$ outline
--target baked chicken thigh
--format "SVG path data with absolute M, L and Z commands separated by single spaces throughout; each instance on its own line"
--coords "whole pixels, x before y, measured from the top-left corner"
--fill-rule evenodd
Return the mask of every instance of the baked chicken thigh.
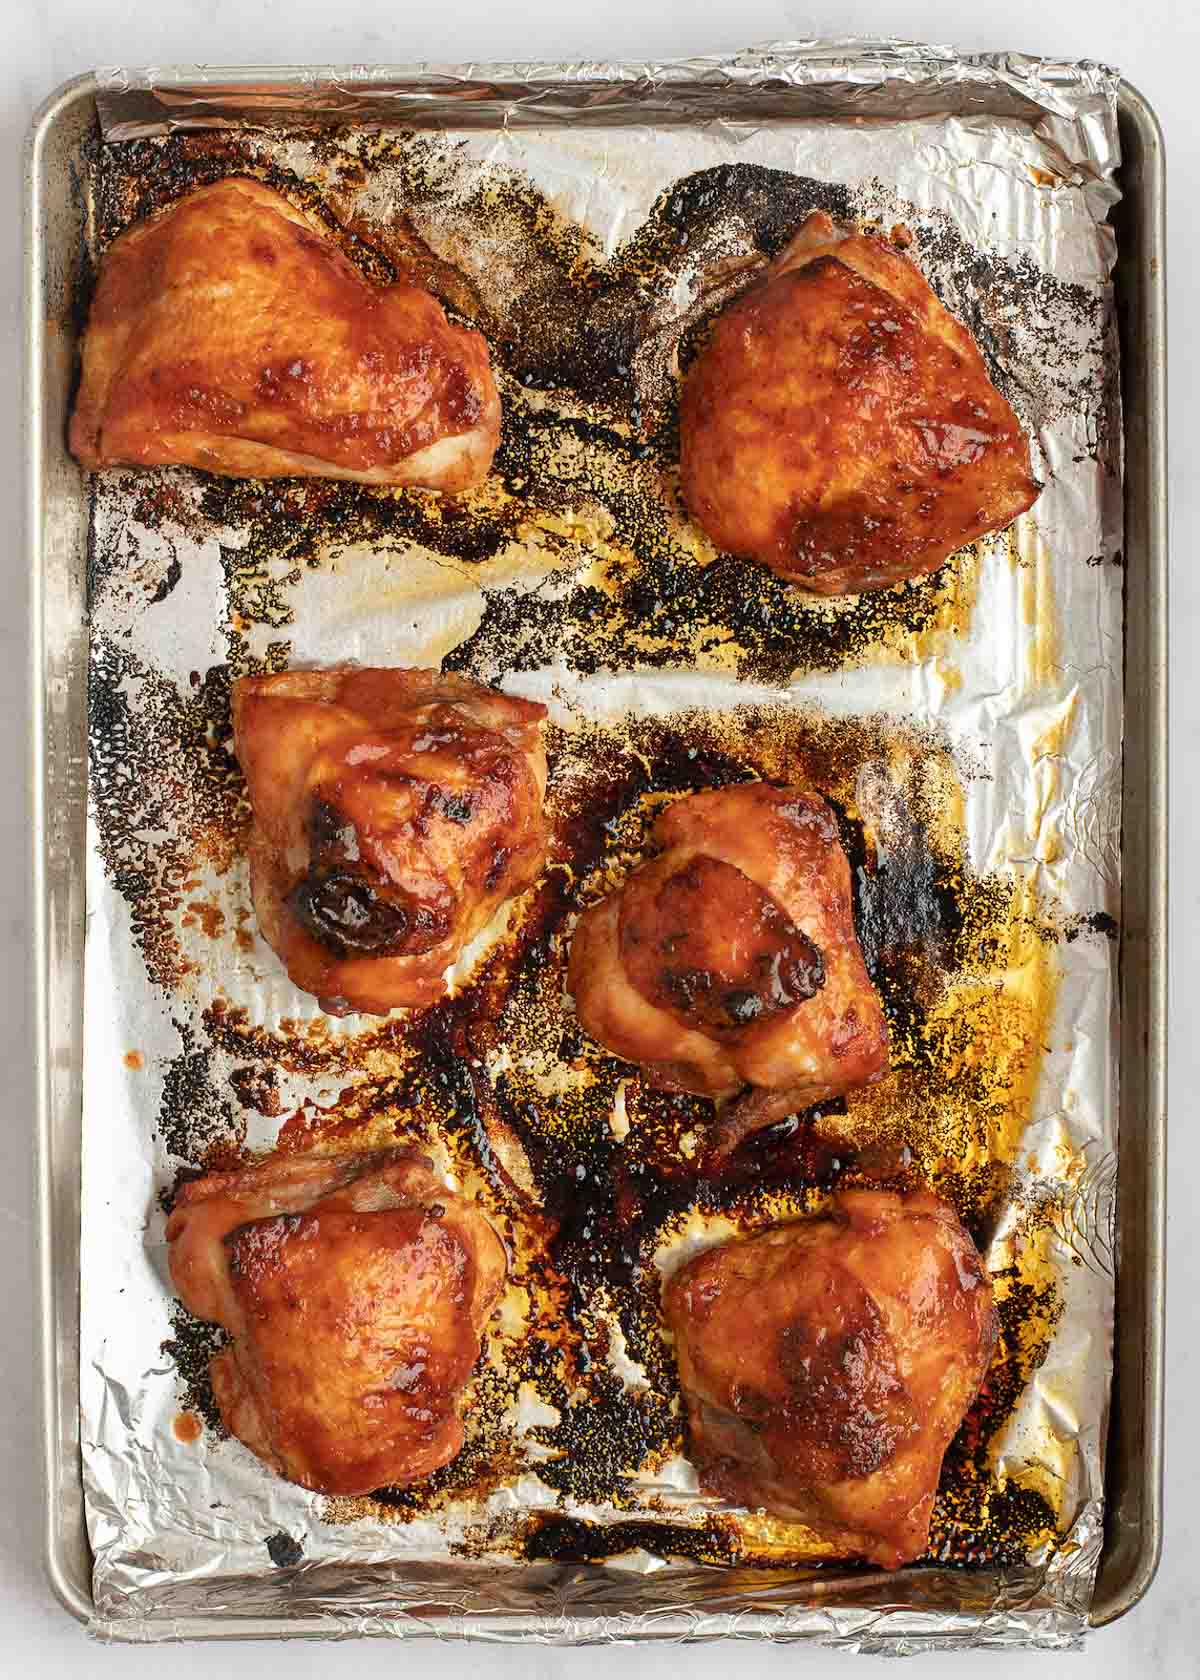
M 546 848 L 542 804 L 547 768 L 539 734 L 545 707 L 498 693 L 464 678 L 432 671 L 345 667 L 239 679 L 233 690 L 234 739 L 254 812 L 249 850 L 252 893 L 260 929 L 298 986 L 316 995 L 330 1014 L 424 1006 L 445 994 L 445 970 L 503 902 L 529 885 L 540 872 Z
M 671 1279 L 664 1292 L 664 1316 L 674 1335 L 689 1424 L 690 1452 L 705 1488 L 735 1503 L 803 1523 L 845 1554 L 894 1569 L 924 1552 L 943 1457 L 987 1371 L 998 1330 L 991 1288 L 974 1245 L 951 1208 L 932 1194 L 854 1190 L 837 1197 L 829 1211 L 701 1252 Z
M 460 491 L 480 482 L 488 472 L 499 439 L 500 407 L 485 341 L 477 332 L 450 325 L 439 302 L 418 286 L 374 286 L 361 275 L 324 228 L 269 188 L 237 176 L 197 190 L 116 238 L 104 255 L 84 342 L 82 379 L 70 431 L 70 448 L 84 467 L 181 463 L 236 477 L 312 476 Z
M 681 404 L 681 487 L 692 514 L 720 549 L 758 560 L 804 589 L 830 595 L 859 593 L 932 571 L 961 546 L 1008 523 L 1031 506 L 1042 488 L 1031 475 L 1029 445 L 1010 406 L 994 387 L 972 335 L 941 304 L 914 263 L 880 237 L 839 231 L 824 212 L 814 212 L 766 275 L 719 317 L 709 342 L 686 375 Z
M 723 1102 L 713 1136 L 716 1153 L 728 1153 L 747 1133 L 789 1114 L 878 1079 L 887 1070 L 887 1033 L 881 1006 L 865 969 L 853 922 L 849 868 L 829 806 L 815 793 L 756 782 L 688 796 L 663 811 L 652 836 L 661 853 L 634 871 L 619 890 L 581 915 L 572 943 L 567 979 L 580 1022 L 604 1047 L 632 1061 L 659 1087 L 701 1093 Z
M 462 1445 L 461 1397 L 479 1355 L 481 1335 L 506 1278 L 507 1261 L 502 1242 L 475 1206 L 445 1188 L 422 1155 L 395 1148 L 338 1156 L 274 1158 L 244 1171 L 215 1174 L 182 1186 L 167 1226 L 171 1275 L 185 1305 L 197 1316 L 223 1326 L 234 1339 L 210 1361 L 214 1394 L 227 1428 L 280 1476 L 322 1493 L 354 1495 L 423 1478 L 455 1457 Z

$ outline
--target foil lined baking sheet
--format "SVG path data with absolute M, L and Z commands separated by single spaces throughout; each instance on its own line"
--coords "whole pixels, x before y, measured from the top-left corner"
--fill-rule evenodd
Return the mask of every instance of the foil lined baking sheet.
M 281 90 L 233 76 L 107 74 L 88 208 L 93 257 L 121 227 L 198 183 L 248 171 L 321 216 L 373 279 L 414 275 L 488 335 L 505 405 L 503 445 L 489 483 L 459 500 L 315 481 L 237 482 L 176 470 L 102 473 L 93 483 L 82 1330 L 83 1452 L 98 1620 L 164 1638 L 175 1616 L 321 1618 L 328 1630 L 564 1639 L 738 1633 L 914 1650 L 930 1643 L 1072 1643 L 1082 1634 L 1102 1536 L 1102 1454 L 1111 1363 L 1122 636 L 1119 392 L 1111 290 L 1116 81 L 1107 70 L 880 44 L 826 43 L 668 66 L 513 66 L 411 73 L 310 71 Z M 713 550 L 681 510 L 675 456 L 677 382 L 707 324 L 815 208 L 887 229 L 902 223 L 935 290 L 970 327 L 1032 438 L 1043 497 L 1009 532 L 974 545 L 930 578 L 871 597 L 819 602 Z M 695 1245 L 817 1207 L 836 1183 L 930 1182 L 961 1209 L 993 1275 L 1003 1332 L 989 1381 L 948 1455 L 926 1560 L 889 1578 L 824 1556 L 813 1535 L 703 1496 L 686 1457 L 673 1359 L 656 1319 L 658 1283 Z M 334 1502 L 283 1483 L 221 1431 L 205 1372 L 216 1338 L 174 1302 L 165 1266 L 164 1213 L 177 1178 L 273 1146 L 326 1149 L 417 1138 L 452 1182 L 477 1195 L 513 1249 L 514 1269 L 477 1376 L 463 1455 L 420 1487 Z M 248 808 L 229 738 L 229 682 L 240 673 L 341 660 L 453 668 L 548 704 L 554 846 L 544 879 L 506 909 L 459 966 L 450 1000 L 417 1018 L 328 1020 L 292 986 L 254 928 L 243 853 Z M 834 803 L 854 870 L 863 946 L 889 1015 L 894 1069 L 883 1084 L 762 1136 L 715 1182 L 696 1175 L 705 1104 L 654 1093 L 580 1034 L 561 983 L 573 918 L 635 863 L 665 799 L 756 774 L 811 782 Z

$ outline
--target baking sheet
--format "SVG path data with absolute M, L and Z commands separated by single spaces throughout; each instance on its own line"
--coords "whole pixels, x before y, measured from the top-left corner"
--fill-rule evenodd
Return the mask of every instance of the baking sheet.
M 702 780 L 799 765 L 840 801 L 864 871 L 861 897 L 885 907 L 910 857 L 951 878 L 980 940 L 939 962 L 923 1019 L 969 1023 L 922 1086 L 915 1056 L 880 1102 L 859 1098 L 778 1144 L 766 1193 L 734 1185 L 718 1207 L 680 1209 L 644 1256 L 646 1278 L 699 1232 L 795 1212 L 880 1138 L 965 1207 L 1005 1299 L 1008 1406 L 992 1404 L 934 1522 L 941 1557 L 992 1566 L 951 1576 L 1003 1637 L 1070 1640 L 1081 1628 L 1099 1543 L 1099 1459 L 1110 1358 L 1112 1173 L 1115 1121 L 1112 939 L 1118 913 L 1120 607 L 1118 434 L 1109 291 L 1113 81 L 1103 71 L 1055 80 L 1052 122 L 917 118 L 871 127 L 808 122 L 453 134 L 136 141 L 106 162 L 97 203 L 101 238 L 165 191 L 246 166 L 368 228 L 385 255 L 421 244 L 470 283 L 456 302 L 489 326 L 507 397 L 500 483 L 448 519 L 435 498 L 218 484 L 187 473 L 107 474 L 96 484 L 93 563 L 93 843 L 89 860 L 83 1325 L 85 1470 L 100 1615 L 135 1618 L 255 1600 L 267 1560 L 327 1602 L 331 1568 L 347 1616 L 380 1615 L 429 1593 L 420 1567 L 437 1558 L 601 1555 L 592 1524 L 646 1523 L 612 1572 L 643 1571 L 640 1596 L 669 1567 L 676 1599 L 712 1572 L 651 1562 L 667 1523 L 689 1528 L 692 1558 L 758 1562 L 796 1555 L 798 1542 L 699 1501 L 662 1416 L 645 1467 L 606 1465 L 607 1484 L 561 1486 L 562 1418 L 594 1401 L 556 1406 L 504 1360 L 479 1417 L 508 1431 L 505 1485 L 446 1487 L 432 1500 L 341 1510 L 268 1477 L 240 1447 L 180 1425 L 203 1408 L 203 1336 L 170 1312 L 159 1205 L 180 1167 L 272 1141 L 284 1116 L 309 1141 L 419 1125 L 448 1167 L 489 1195 L 485 1156 L 424 1091 L 408 1089 L 403 1036 L 358 1021 L 325 1031 L 254 935 L 238 852 L 240 785 L 222 741 L 229 673 L 292 660 L 447 661 L 552 704 L 559 823 L 594 807 L 600 769 L 619 792 L 610 847 L 590 860 L 594 887 L 606 860 L 629 864 L 654 801 L 687 782 L 679 757 L 700 746 Z M 928 582 L 855 604 L 810 602 L 710 555 L 671 505 L 671 371 L 705 316 L 812 204 L 914 229 L 921 265 L 997 360 L 997 377 L 1034 433 L 1047 489 L 1032 515 Z M 515 1077 L 494 1058 L 525 1050 L 533 1121 L 485 1113 L 482 1133 L 508 1151 L 555 1141 L 549 1103 L 566 1095 L 545 1009 L 486 1048 L 484 1084 Z M 670 1381 L 628 1352 L 646 1322 L 591 1281 L 592 1318 L 569 1336 L 600 1348 L 626 1421 Z M 603 1163 L 643 1150 L 650 1131 L 686 1161 L 690 1117 L 652 1115 L 595 1059 L 576 1073 L 582 1108 L 616 1107 Z M 537 904 L 522 907 L 492 953 L 551 973 L 570 907 L 538 949 Z M 552 356 L 580 269 L 588 279 L 582 360 Z M 826 1568 L 809 1596 L 853 1595 L 856 1575 Z M 640 331 L 621 375 L 615 327 L 634 310 Z M 793 1577 L 779 1631 L 805 1631 Z M 528 1256 L 528 1301 L 541 1286 L 540 1257 Z M 1004 1077 L 965 1089 L 974 1063 Z

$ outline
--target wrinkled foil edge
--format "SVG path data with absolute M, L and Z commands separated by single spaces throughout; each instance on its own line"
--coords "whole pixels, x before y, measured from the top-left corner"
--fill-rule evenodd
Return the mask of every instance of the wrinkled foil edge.
M 981 114 L 1020 116 L 1066 141 L 1062 153 L 1069 162 L 1105 181 L 1119 162 L 1115 116 L 1117 71 L 1097 61 L 1072 62 L 1013 53 L 960 54 L 950 46 L 917 44 L 896 38 L 841 38 L 770 43 L 729 56 L 711 55 L 665 61 L 550 63 L 519 61 L 466 65 L 435 64 L 208 68 L 197 66 L 97 69 L 97 111 L 104 140 L 122 140 L 208 126 L 291 126 L 373 120 L 389 123 L 452 117 L 459 124 L 472 112 L 484 124 L 503 112 L 505 122 L 624 119 L 635 109 L 643 118 L 659 107 L 676 116 L 695 117 L 731 96 L 775 96 L 792 115 L 917 115 L 944 107 L 947 94 Z

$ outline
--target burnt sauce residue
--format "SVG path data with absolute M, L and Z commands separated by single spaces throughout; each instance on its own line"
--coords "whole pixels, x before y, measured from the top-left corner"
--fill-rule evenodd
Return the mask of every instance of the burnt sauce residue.
M 1089 446 L 1102 450 L 1109 411 L 1102 307 L 1084 288 L 1065 286 L 1024 258 L 1009 260 L 968 245 L 949 217 L 916 212 L 872 182 L 857 190 L 743 162 L 701 170 L 664 189 L 635 233 L 611 256 L 516 170 L 476 161 L 466 147 L 411 133 L 309 138 L 309 172 L 284 169 L 253 134 L 216 133 L 120 143 L 105 151 L 96 214 L 100 241 L 198 185 L 235 173 L 252 173 L 318 218 L 372 280 L 413 279 L 438 291 L 451 311 L 486 333 L 505 405 L 500 449 L 487 484 L 458 498 L 328 481 L 262 483 L 189 475 L 188 522 L 214 536 L 235 527 L 243 539 L 224 550 L 234 604 L 251 620 L 287 624 L 290 593 L 305 568 L 329 565 L 353 543 L 402 550 L 413 543 L 448 564 L 476 571 L 485 602 L 481 622 L 451 655 L 450 667 L 486 677 L 562 659 L 580 671 L 637 667 L 714 667 L 770 681 L 908 650 L 914 637 L 968 624 L 978 570 L 993 547 L 985 540 L 930 576 L 858 598 L 815 600 L 760 567 L 717 553 L 687 517 L 677 487 L 678 380 L 719 310 L 754 278 L 814 208 L 886 228 L 906 217 L 915 224 L 914 246 L 933 283 L 976 332 L 994 377 L 1033 435 L 1065 407 L 1085 414 Z M 173 587 L 178 570 L 166 558 L 143 586 L 151 599 Z M 157 529 L 180 514 L 145 497 L 140 518 Z M 97 552 L 93 572 L 101 579 L 122 557 Z M 531 586 L 511 588 L 512 565 L 522 566 Z
M 621 1520 L 597 1527 L 560 1510 L 473 1529 L 472 1548 L 567 1560 L 611 1555 L 632 1545 L 713 1562 L 778 1563 L 789 1555 L 786 1530 L 760 1547 L 734 1516 L 718 1512 L 687 1528 L 669 1519 L 653 1479 L 685 1445 L 674 1357 L 659 1323 L 656 1256 L 705 1220 L 720 1232 L 748 1231 L 819 1206 L 830 1188 L 855 1182 L 930 1183 L 956 1205 L 981 1245 L 991 1234 L 1027 1118 L 1054 997 L 1054 939 L 1083 936 L 1009 876 L 977 877 L 966 866 L 958 775 L 941 741 L 874 719 L 836 721 L 781 706 L 549 729 L 551 853 L 547 869 L 457 996 L 420 1014 L 347 1029 L 282 1020 L 261 1025 L 196 965 L 197 930 L 215 947 L 223 930 L 207 909 L 210 880 L 243 868 L 248 805 L 229 737 L 229 683 L 242 673 L 285 668 L 305 573 L 337 566 L 353 546 L 429 557 L 481 593 L 480 617 L 443 663 L 484 680 L 561 661 L 575 671 L 696 668 L 767 681 L 929 651 L 928 637 L 967 629 L 986 543 L 929 577 L 857 599 L 815 601 L 761 569 L 716 553 L 684 514 L 677 487 L 678 381 L 715 317 L 816 208 L 885 226 L 907 219 L 930 282 L 975 331 L 995 380 L 1033 433 L 1065 409 L 1082 413 L 1098 453 L 1109 413 L 1101 308 L 1087 291 L 968 245 L 947 216 L 912 210 L 875 182 L 854 190 L 742 162 L 699 171 L 670 185 L 613 255 L 518 173 L 435 135 L 329 133 L 282 147 L 255 133 L 211 132 L 110 145 L 94 158 L 97 243 L 197 186 L 236 172 L 256 176 L 319 219 L 372 281 L 416 280 L 487 336 L 504 403 L 502 443 L 489 481 L 460 498 L 318 480 L 238 481 L 177 469 L 96 477 L 88 584 L 93 620 L 90 696 L 91 788 L 101 854 L 151 978 L 179 1003 L 180 1050 L 165 1072 L 157 1141 L 184 1177 L 241 1159 L 250 1116 L 278 1119 L 280 1148 L 326 1150 L 415 1139 L 479 1198 L 510 1247 L 513 1272 L 476 1376 L 463 1454 L 423 1483 L 327 1506 L 330 1520 L 470 1508 L 529 1465 L 559 1495 L 612 1507 Z M 757 776 L 814 787 L 831 801 L 851 863 L 864 953 L 888 1015 L 893 1072 L 878 1085 L 749 1138 L 715 1176 L 703 1170 L 709 1103 L 653 1090 L 581 1034 L 563 988 L 572 922 L 644 857 L 651 825 L 666 800 Z M 1046 1349 L 1061 1304 L 1041 1239 L 1060 1209 L 1033 1205 L 1013 1242 L 1011 1276 L 997 1279 L 1002 1339 L 986 1388 L 948 1456 L 930 1556 L 967 1563 L 1016 1562 L 1056 1533 L 1063 1516 L 1048 1495 L 993 1476 L 994 1443 Z M 220 556 L 225 656 L 176 687 L 113 624 L 179 598 L 181 537 Z M 207 1361 L 224 1336 L 175 1305 L 170 1342 L 187 1408 L 219 1432 Z M 288 1113 L 280 1092 L 303 1075 L 336 1094 Z
M 438 1151 L 486 1208 L 513 1254 L 512 1278 L 477 1375 L 464 1453 L 424 1482 L 330 1505 L 334 1519 L 387 1512 L 397 1519 L 476 1501 L 520 1471 L 534 1443 L 540 1480 L 564 1496 L 626 1511 L 638 1544 L 677 1555 L 778 1564 L 780 1539 L 760 1555 L 732 1517 L 718 1513 L 686 1532 L 655 1520 L 654 1471 L 684 1447 L 675 1360 L 659 1321 L 656 1255 L 702 1217 L 746 1232 L 819 1206 L 830 1188 L 855 1183 L 933 1184 L 958 1207 L 981 1245 L 990 1236 L 1028 1110 L 1037 1052 L 1053 1000 L 1053 926 L 1002 877 L 976 877 L 965 868 L 962 831 L 945 814 L 955 770 L 941 741 L 877 719 L 838 721 L 788 708 L 742 708 L 729 713 L 690 712 L 659 721 L 584 722 L 549 730 L 551 851 L 546 871 L 461 993 L 421 1014 L 378 1022 L 353 1035 L 294 1039 L 222 1003 L 204 1012 L 207 1041 L 239 1066 L 237 1091 L 258 1092 L 272 1068 L 298 1068 L 340 1089 L 337 1101 L 284 1118 L 280 1147 L 304 1150 L 414 1140 Z M 562 990 L 573 920 L 646 855 L 653 820 L 670 799 L 759 776 L 815 787 L 831 801 L 852 866 L 865 955 L 888 1012 L 894 1070 L 879 1086 L 789 1120 L 746 1142 L 716 1177 L 704 1169 L 703 1142 L 713 1111 L 703 1099 L 654 1091 L 582 1034 Z M 933 1555 L 973 1562 L 1013 1561 L 1056 1528 L 1057 1515 L 1042 1497 L 1016 1489 L 999 1499 L 989 1467 L 991 1446 L 1045 1350 L 1060 1305 L 1051 1267 L 1000 1293 L 1005 1329 L 998 1364 L 950 1459 L 934 1527 Z M 565 1558 L 609 1555 L 618 1539 L 559 1514 L 505 1520 L 477 1533 L 470 1547 Z M 202 1361 L 190 1361 L 185 1386 L 193 1408 L 212 1418 Z M 521 1435 L 520 1399 L 532 1391 L 540 1405 Z M 207 1160 L 211 1137 L 200 1128 L 192 1158 Z M 972 1019 L 970 1053 L 953 1023 Z

